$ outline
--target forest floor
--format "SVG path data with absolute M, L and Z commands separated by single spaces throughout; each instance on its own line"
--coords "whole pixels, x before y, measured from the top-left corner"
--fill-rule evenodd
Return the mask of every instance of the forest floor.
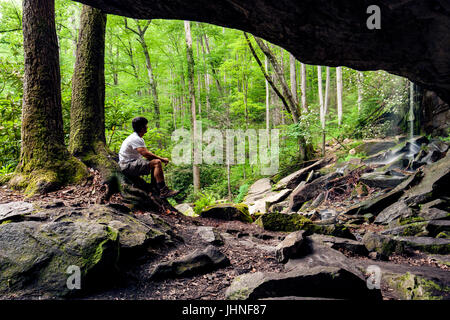
M 125 300 L 202 300 L 224 299 L 226 290 L 236 276 L 247 273 L 256 272 L 283 272 L 284 265 L 277 262 L 274 249 L 281 240 L 285 238 L 286 233 L 266 231 L 254 224 L 249 224 L 236 221 L 224 221 L 202 218 L 193 218 L 178 214 L 164 214 L 159 216 L 171 226 L 174 233 L 183 238 L 184 242 L 170 249 L 166 249 L 157 256 L 137 264 L 133 264 L 117 279 L 113 281 L 114 285 L 107 290 L 91 293 L 82 299 Z M 204 274 L 187 277 L 154 281 L 148 278 L 156 264 L 177 259 L 197 249 L 201 250 L 205 249 L 206 245 L 195 231 L 198 226 L 210 226 L 216 228 L 224 238 L 224 245 L 217 248 L 230 259 L 230 266 Z M 74 206 L 87 207 L 97 202 L 104 192 L 98 172 L 91 170 L 92 177 L 89 182 L 82 186 L 68 186 L 62 189 L 42 195 L 37 195 L 27 198 L 19 192 L 7 189 L 6 186 L 0 187 L 0 203 L 19 201 L 35 202 L 41 205 L 63 202 L 67 206 Z M 450 267 L 438 263 L 429 257 L 418 253 L 413 256 L 392 255 L 386 263 L 412 267 L 422 267 L 448 271 Z M 369 265 L 371 260 L 367 257 L 356 256 L 349 252 L 341 251 L 355 263 Z M 384 300 L 396 299 L 392 289 L 382 284 L 381 289 Z M 111 198 L 111 203 L 121 203 L 121 195 L 116 195 Z M 134 215 L 149 214 L 138 210 Z

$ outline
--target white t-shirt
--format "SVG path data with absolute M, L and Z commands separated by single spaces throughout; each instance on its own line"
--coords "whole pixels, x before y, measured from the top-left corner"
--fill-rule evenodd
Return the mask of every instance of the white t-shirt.
M 126 138 L 123 142 L 120 149 L 119 154 L 119 163 L 125 163 L 139 159 L 142 157 L 138 151 L 136 150 L 137 148 L 146 147 L 145 144 L 144 139 L 141 137 L 135 132 L 134 132 Z

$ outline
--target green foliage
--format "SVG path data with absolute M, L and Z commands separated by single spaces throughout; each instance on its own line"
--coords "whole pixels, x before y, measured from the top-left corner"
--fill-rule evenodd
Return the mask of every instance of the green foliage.
M 249 185 L 248 184 L 244 184 L 239 187 L 239 192 L 236 198 L 234 199 L 234 203 L 241 203 L 246 195 L 248 191 L 249 187 Z
M 204 193 L 200 192 L 194 196 L 198 199 L 198 200 L 194 202 L 194 212 L 198 215 L 200 215 L 201 211 L 207 206 L 215 204 L 217 200 L 217 195 L 211 192 L 205 191 Z

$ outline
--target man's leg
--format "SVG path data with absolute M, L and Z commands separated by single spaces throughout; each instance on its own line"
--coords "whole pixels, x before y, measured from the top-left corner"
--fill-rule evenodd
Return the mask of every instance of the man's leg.
M 180 192 L 178 191 L 172 191 L 168 189 L 165 183 L 161 160 L 157 159 L 152 159 L 154 160 L 149 161 L 149 164 L 150 168 L 153 172 L 158 188 L 160 191 L 160 196 L 161 198 L 165 198 L 174 196 Z

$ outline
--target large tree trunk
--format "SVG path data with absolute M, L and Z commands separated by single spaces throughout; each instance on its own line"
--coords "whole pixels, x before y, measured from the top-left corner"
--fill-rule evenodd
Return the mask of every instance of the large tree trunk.
M 10 186 L 16 188 L 26 188 L 26 193 L 45 192 L 52 190 L 66 183 L 79 181 L 87 175 L 86 167 L 79 161 L 70 155 L 65 146 L 64 139 L 61 100 L 59 56 L 55 24 L 54 0 L 23 0 L 23 7 L 24 67 L 23 103 L 22 110 L 22 126 L 21 131 L 22 141 L 20 161 L 14 176 L 10 181 Z
M 194 157 L 193 170 L 193 176 L 194 192 L 200 191 L 200 170 L 198 165 L 195 160 L 199 153 L 198 146 L 195 140 L 196 135 L 197 131 L 196 106 L 195 99 L 195 87 L 194 60 L 192 46 L 192 40 L 190 26 L 190 22 L 185 20 L 184 24 L 185 28 L 186 46 L 187 56 L 188 74 L 189 90 L 192 119 L 193 143 L 193 153 Z
M 69 151 L 87 165 L 99 169 L 105 179 L 110 173 L 110 171 L 118 168 L 106 147 L 105 132 L 105 111 L 104 107 L 105 97 L 105 88 L 104 65 L 105 41 L 106 15 L 97 9 L 83 5 L 80 21 L 80 31 L 75 66 L 72 81 L 72 93 L 70 134 Z

